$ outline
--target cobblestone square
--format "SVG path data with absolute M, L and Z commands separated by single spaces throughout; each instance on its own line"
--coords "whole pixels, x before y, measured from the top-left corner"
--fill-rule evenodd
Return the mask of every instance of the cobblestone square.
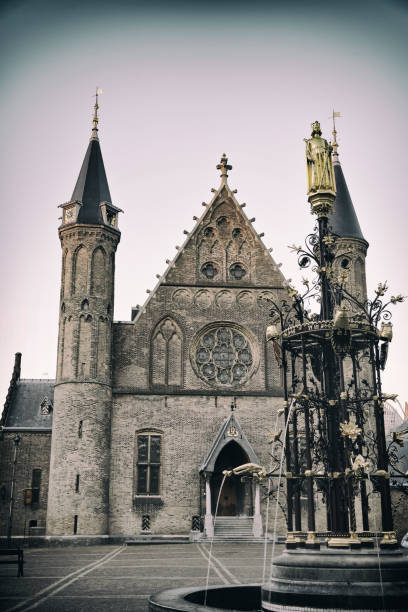
M 206 585 L 210 547 L 208 543 L 85 547 L 25 549 L 24 577 L 17 578 L 16 565 L 1 565 L 0 570 L 0 610 L 4 612 L 34 610 L 41 612 L 80 612 L 84 611 L 147 612 L 147 599 L 151 594 L 169 588 Z M 264 543 L 215 542 L 212 546 L 209 584 L 237 584 L 260 583 L 263 575 L 264 561 Z M 267 551 L 266 576 L 268 576 L 272 546 L 268 542 Z M 275 545 L 275 555 L 281 551 L 281 546 Z

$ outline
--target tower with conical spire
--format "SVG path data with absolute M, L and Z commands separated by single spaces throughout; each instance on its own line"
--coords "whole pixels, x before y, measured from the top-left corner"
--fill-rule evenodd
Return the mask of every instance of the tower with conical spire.
M 366 277 L 366 260 L 367 250 L 369 245 L 363 235 L 347 185 L 340 162 L 338 152 L 337 132 L 335 122 L 335 117 L 340 115 L 333 112 L 333 164 L 336 187 L 336 197 L 334 203 L 334 209 L 329 215 L 328 221 L 333 233 L 337 235 L 342 239 L 338 241 L 338 251 L 345 254 L 343 261 L 345 266 L 347 266 L 347 252 L 350 256 L 350 259 L 353 263 L 348 272 L 347 284 L 353 294 L 360 297 L 361 301 L 365 300 L 367 296 Z
M 110 419 L 112 396 L 111 377 L 112 317 L 113 313 L 115 252 L 120 239 L 117 220 L 120 209 L 112 205 L 98 135 L 98 93 L 97 89 L 91 139 L 70 201 L 62 205 L 63 215 L 59 233 L 62 249 L 62 267 L 57 368 L 54 401 L 54 409 L 47 522 L 47 532 L 51 535 L 84 533 L 98 535 L 108 533 L 108 506 Z

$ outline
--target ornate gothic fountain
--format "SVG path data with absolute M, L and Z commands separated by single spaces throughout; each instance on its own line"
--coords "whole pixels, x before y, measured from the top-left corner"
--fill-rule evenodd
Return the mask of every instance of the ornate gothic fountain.
M 272 432 L 272 454 L 277 463 L 268 475 L 275 498 L 284 490 L 286 497 L 287 535 L 285 551 L 273 560 L 270 577 L 266 585 L 210 588 L 206 596 L 207 605 L 213 609 L 256 610 L 261 604 L 263 610 L 400 610 L 408 608 L 408 556 L 399 548 L 393 527 L 390 487 L 390 469 L 395 479 L 406 476 L 397 470 L 395 447 L 402 442 L 396 434 L 389 442 L 385 438 L 383 411 L 385 401 L 393 397 L 383 392 L 381 379 L 392 334 L 390 306 L 404 300 L 399 294 L 386 299 L 387 285 L 379 284 L 373 300 L 368 300 L 353 287 L 353 254 L 329 228 L 329 216 L 333 209 L 336 192 L 332 161 L 332 146 L 322 138 L 319 122 L 312 124 L 312 137 L 306 141 L 308 176 L 308 200 L 317 219 L 315 231 L 306 238 L 305 248 L 293 246 L 302 269 L 311 268 L 315 273 L 314 280 L 303 279 L 303 294 L 289 285 L 287 298 L 270 304 L 271 323 L 267 330 L 267 338 L 272 344 L 283 375 L 285 431 Z M 184 593 L 169 591 L 150 599 L 150 610 L 198 610 L 204 599 L 203 590 L 184 589 Z M 309 308 L 317 304 L 320 313 L 311 315 Z M 316 512 L 316 497 L 320 499 L 320 512 Z M 256 478 L 262 476 L 261 470 L 252 470 Z M 275 469 L 285 461 L 285 471 Z

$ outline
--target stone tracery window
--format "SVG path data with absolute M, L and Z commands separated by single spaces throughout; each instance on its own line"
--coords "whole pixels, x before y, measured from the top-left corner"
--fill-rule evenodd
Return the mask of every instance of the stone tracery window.
M 236 280 L 240 280 L 246 275 L 246 271 L 241 264 L 237 263 L 234 263 L 230 268 L 230 276 Z
M 202 266 L 201 270 L 204 275 L 207 279 L 211 280 L 218 274 L 218 270 L 212 262 L 207 262 Z
M 255 361 L 251 342 L 244 330 L 234 325 L 225 325 L 219 324 L 213 326 L 200 334 L 193 347 L 191 357 L 194 369 L 199 377 L 212 384 L 232 385 L 244 383 L 254 371 Z

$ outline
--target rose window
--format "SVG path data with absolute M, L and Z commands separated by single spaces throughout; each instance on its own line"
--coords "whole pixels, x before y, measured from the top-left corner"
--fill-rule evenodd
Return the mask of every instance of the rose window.
M 244 330 L 233 324 L 227 326 L 219 324 L 211 326 L 201 333 L 193 344 L 191 352 L 191 359 L 194 369 L 199 377 L 212 384 L 233 385 L 245 383 L 254 370 L 254 360 L 252 344 Z

